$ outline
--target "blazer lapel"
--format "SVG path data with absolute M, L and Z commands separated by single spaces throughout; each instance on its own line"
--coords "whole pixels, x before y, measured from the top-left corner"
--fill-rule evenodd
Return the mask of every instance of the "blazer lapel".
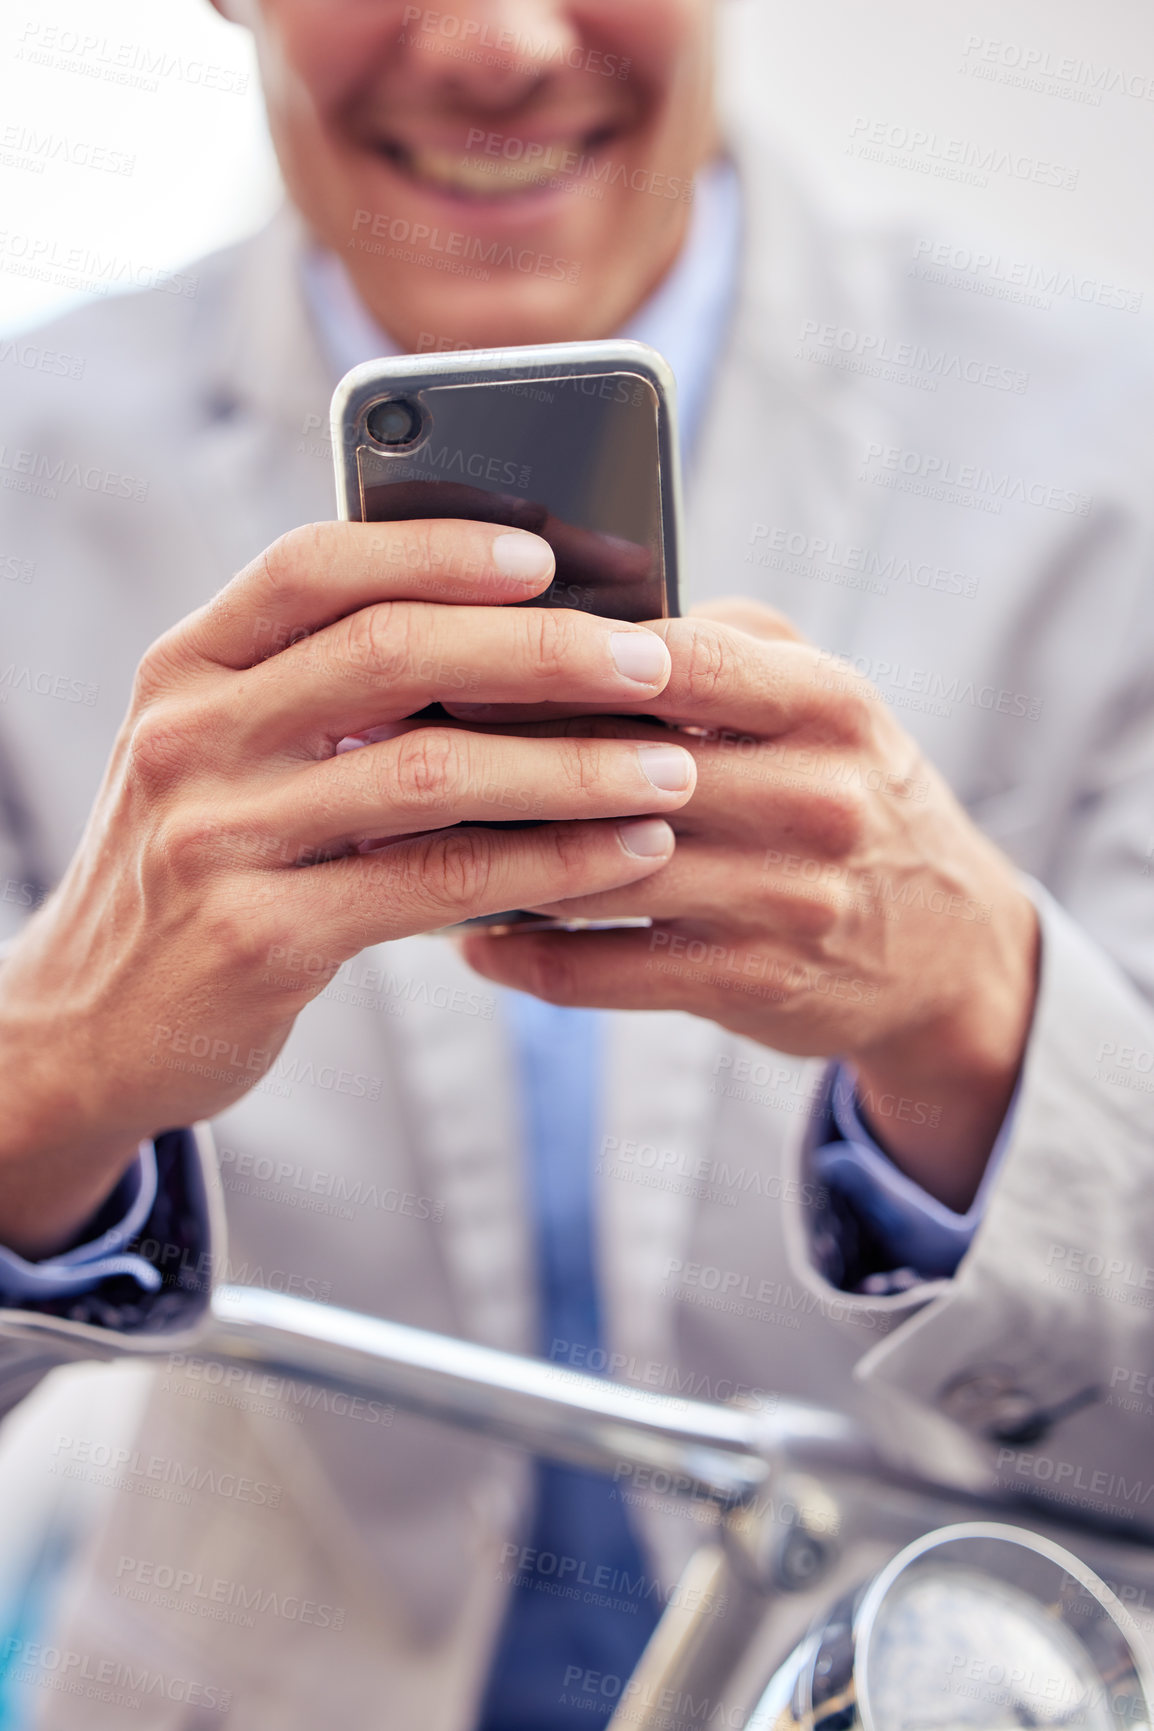
M 235 264 L 223 273 L 219 291 L 189 356 L 198 414 L 183 481 L 199 498 L 205 532 L 217 552 L 221 569 L 232 574 L 288 528 L 336 517 L 335 492 L 329 431 L 329 401 L 336 382 L 313 330 L 302 292 L 301 257 L 305 242 L 298 216 L 286 205 L 265 229 L 238 248 Z
M 880 490 L 864 488 L 859 479 L 868 443 L 885 442 L 893 418 L 853 372 L 814 363 L 804 332 L 824 324 L 857 330 L 892 328 L 894 315 L 867 256 L 845 256 L 830 242 L 783 165 L 740 125 L 732 130 L 729 145 L 745 190 L 742 270 L 739 294 L 699 442 L 687 476 L 687 589 L 690 602 L 739 593 L 763 599 L 788 614 L 810 638 L 840 649 L 847 634 L 847 589 L 830 582 L 822 562 L 838 549 L 875 540 Z
M 524 1148 L 513 1052 L 495 992 L 460 960 L 450 942 L 442 937 L 422 937 L 387 947 L 391 966 L 405 973 L 413 985 L 403 1015 L 395 1024 L 405 1088 L 411 1102 L 410 1134 L 434 1194 L 444 1201 L 438 1232 L 447 1276 L 456 1301 L 461 1335 L 510 1351 L 530 1353 L 536 1351 L 536 1287 Z
M 672 1392 L 675 1357 L 671 1264 L 682 1255 L 689 1238 L 701 1189 L 715 1106 L 708 1082 L 727 1036 L 713 1023 L 682 1013 L 620 1013 L 611 1018 L 601 1137 L 593 1159 L 597 1188 L 600 1279 L 604 1316 L 604 1335 L 613 1374 Z

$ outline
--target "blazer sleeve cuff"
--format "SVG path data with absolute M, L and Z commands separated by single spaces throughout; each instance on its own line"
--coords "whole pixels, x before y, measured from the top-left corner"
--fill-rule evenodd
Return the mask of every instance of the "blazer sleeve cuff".
M 1038 999 L 1005 1151 L 987 1195 L 984 1216 L 955 1275 L 888 1299 L 837 1293 L 839 1319 L 864 1348 L 854 1370 L 858 1381 L 881 1397 L 899 1399 L 938 1422 L 948 1421 L 984 1444 L 1034 1441 L 1068 1418 L 1085 1432 L 1101 1422 L 1103 1459 L 1123 1446 L 1121 1414 L 1107 1405 L 1112 1367 L 1145 1364 L 1154 1294 L 1154 1255 L 1150 1254 L 1154 1188 L 1154 1091 L 1144 1073 L 1111 1065 L 1110 1053 L 1154 1051 L 1154 1012 L 1129 979 L 1039 884 L 1025 880 L 1041 922 L 1042 944 Z M 801 1251 L 807 1280 L 829 1293 L 811 1235 Z M 813 1168 L 814 1136 L 801 1157 Z
M 85 1269 L 85 1253 L 107 1266 L 89 1266 L 81 1288 L 33 1290 L 17 1295 L 0 1286 L 0 1416 L 24 1397 L 48 1371 L 64 1363 L 155 1352 L 162 1342 L 172 1348 L 195 1337 L 208 1311 L 215 1273 L 225 1265 L 223 1213 L 215 1155 L 208 1125 L 159 1133 L 154 1140 L 155 1189 L 143 1173 L 123 1216 L 89 1242 L 55 1259 L 69 1269 Z

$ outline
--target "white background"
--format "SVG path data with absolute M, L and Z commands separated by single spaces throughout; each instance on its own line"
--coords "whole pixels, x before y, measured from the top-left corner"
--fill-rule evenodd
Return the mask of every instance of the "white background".
M 940 238 L 1005 237 L 1017 257 L 1035 265 L 1093 268 L 1154 301 L 1154 101 L 1109 88 L 1121 73 L 1154 96 L 1154 18 L 1147 0 L 969 0 L 962 7 L 907 0 L 717 0 L 740 53 L 729 56 L 741 102 L 768 129 L 790 140 L 836 199 L 856 208 L 905 208 L 924 213 Z M 76 273 L 92 292 L 147 280 L 255 227 L 279 196 L 247 36 L 214 15 L 206 0 L 6 0 L 0 30 L 0 331 L 26 327 L 79 298 Z M 1061 165 L 1078 176 L 1074 190 L 1038 185 L 1002 171 L 982 187 L 933 178 L 907 167 L 858 160 L 845 153 L 860 120 L 934 136 L 920 156 L 939 160 L 953 139 L 979 155 L 994 149 Z M 973 78 L 965 70 L 996 43 L 991 67 L 1012 74 L 1027 59 L 1048 84 L 1042 92 Z M 49 66 L 29 58 L 53 28 L 99 41 L 71 58 L 49 48 Z M 74 156 L 100 149 L 133 159 L 129 174 L 66 161 L 63 146 Z M 117 52 L 126 53 L 149 89 L 116 82 Z M 27 146 L 28 128 L 59 152 L 46 158 Z

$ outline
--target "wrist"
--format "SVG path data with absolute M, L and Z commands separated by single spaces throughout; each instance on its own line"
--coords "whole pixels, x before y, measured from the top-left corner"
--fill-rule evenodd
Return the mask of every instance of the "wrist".
M 148 1129 L 103 1122 L 84 1096 L 83 1067 L 64 1039 L 58 1042 L 0 992 L 0 1219 L 0 1243 L 27 1259 L 35 1261 L 64 1249 L 105 1201 L 135 1159 L 140 1142 L 151 1133 Z
M 1037 986 L 1038 924 L 1033 904 L 1019 891 L 1018 902 L 999 923 L 991 945 L 970 956 L 965 990 L 935 1012 L 930 1011 L 885 1041 L 848 1056 L 856 1071 L 858 1108 L 870 1131 L 901 1171 L 947 1207 L 964 1214 L 976 1194 L 1017 1086 L 1032 1022 Z

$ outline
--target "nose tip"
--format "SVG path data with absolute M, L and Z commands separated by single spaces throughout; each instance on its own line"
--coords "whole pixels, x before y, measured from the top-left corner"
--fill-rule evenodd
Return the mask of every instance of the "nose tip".
M 558 0 L 458 0 L 451 12 L 414 3 L 405 5 L 400 44 L 426 74 L 438 74 L 482 102 L 496 106 L 515 99 L 551 73 L 563 71 L 580 62 L 581 37 L 567 6 Z

